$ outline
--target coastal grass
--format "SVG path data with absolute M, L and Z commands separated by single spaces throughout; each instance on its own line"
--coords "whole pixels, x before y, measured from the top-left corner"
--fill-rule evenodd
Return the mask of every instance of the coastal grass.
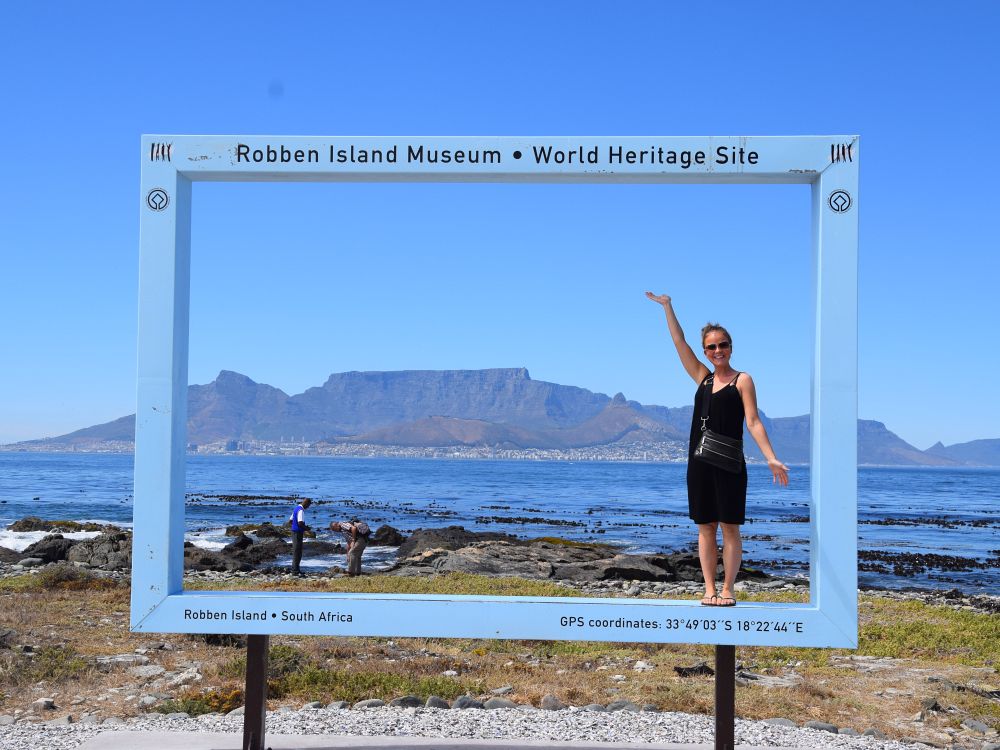
M 467 692 L 482 698 L 498 686 L 511 685 L 510 699 L 536 705 L 546 693 L 576 705 L 625 699 L 667 710 L 712 713 L 714 680 L 710 677 L 680 677 L 672 667 L 713 661 L 714 649 L 707 645 L 598 642 L 405 638 L 272 636 L 270 658 L 271 707 L 321 701 L 437 695 L 449 699 Z M 860 647 L 856 650 L 779 647 L 739 647 L 736 655 L 743 668 L 765 675 L 802 677 L 799 686 L 769 689 L 754 684 L 737 687 L 737 714 L 746 718 L 788 717 L 798 721 L 816 719 L 856 728 L 877 727 L 893 738 L 958 728 L 964 715 L 1000 727 L 1000 702 L 988 697 L 1000 684 L 1000 616 L 864 593 L 859 598 Z M 0 581 L 0 631 L 14 630 L 13 646 L 0 649 L 0 710 L 27 709 L 38 688 L 58 696 L 84 695 L 87 702 L 77 709 L 127 716 L 138 710 L 122 696 L 138 689 L 126 665 L 96 670 L 93 657 L 147 650 L 152 660 L 170 670 L 180 670 L 193 661 L 202 664 L 203 681 L 159 706 L 194 713 L 228 710 L 241 702 L 245 667 L 243 651 L 190 636 L 128 633 L 128 585 L 92 588 L 46 585 L 41 573 L 29 573 Z M 295 590 L 320 592 L 465 594 L 531 596 L 580 596 L 579 592 L 550 583 L 455 573 L 431 577 L 316 578 L 297 582 Z M 239 578 L 223 582 L 188 579 L 187 590 L 290 591 L 288 584 Z M 802 592 L 783 591 L 739 596 L 742 601 L 805 601 Z M 908 721 L 932 697 L 948 710 L 932 714 L 917 726 Z M 878 671 L 865 671 L 851 656 L 873 657 L 881 663 Z M 35 657 L 19 653 L 17 643 L 33 645 Z M 640 659 L 655 666 L 639 673 L 633 666 Z
M 492 577 L 456 572 L 431 576 L 391 576 L 369 575 L 356 577 L 326 578 L 310 578 L 289 582 L 272 581 L 268 582 L 250 582 L 246 579 L 232 579 L 220 582 L 200 580 L 185 582 L 185 590 L 242 590 L 265 591 L 328 592 L 374 594 L 418 594 L 504 596 L 569 597 L 583 596 L 579 591 L 548 582 L 511 577 Z
M 12 687 L 34 684 L 40 681 L 62 683 L 80 679 L 95 673 L 95 668 L 92 662 L 85 658 L 72 647 L 54 645 L 43 647 L 36 652 L 28 653 L 4 652 L 0 654 L 0 683 Z

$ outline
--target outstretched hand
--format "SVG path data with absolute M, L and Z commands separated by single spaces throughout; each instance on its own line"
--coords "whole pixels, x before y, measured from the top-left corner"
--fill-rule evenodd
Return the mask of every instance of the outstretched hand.
M 671 301 L 671 297 L 667 295 L 656 295 L 650 291 L 646 291 L 645 294 L 647 298 L 661 305 L 668 305 Z
M 789 470 L 787 466 L 775 458 L 768 461 L 768 466 L 772 472 L 772 483 L 777 483 L 783 486 L 787 486 L 789 482 Z

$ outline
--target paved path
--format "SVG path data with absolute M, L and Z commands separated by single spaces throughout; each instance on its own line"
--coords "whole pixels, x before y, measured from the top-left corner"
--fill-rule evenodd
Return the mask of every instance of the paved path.
M 402 737 L 353 737 L 320 735 L 267 735 L 265 745 L 273 750 L 543 750 L 557 748 L 561 750 L 711 750 L 711 745 L 643 743 L 622 743 L 504 740 L 484 740 Z M 242 735 L 233 733 L 158 732 L 131 732 L 109 731 L 91 739 L 79 746 L 79 750 L 242 750 Z M 739 744 L 736 750 L 764 750 Z M 765 750 L 783 750 L 771 747 Z

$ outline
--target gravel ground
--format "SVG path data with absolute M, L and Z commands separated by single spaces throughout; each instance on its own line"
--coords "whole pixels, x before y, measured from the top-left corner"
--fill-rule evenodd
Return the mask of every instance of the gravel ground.
M 469 710 L 382 707 L 350 710 L 310 709 L 268 712 L 267 732 L 275 734 L 323 734 L 357 736 L 386 736 L 573 741 L 637 742 L 713 744 L 713 717 L 680 713 L 597 712 L 574 709 L 555 711 L 517 709 Z M 243 717 L 211 715 L 195 718 L 171 718 L 151 713 L 113 727 L 77 724 L 63 727 L 49 727 L 21 722 L 0 728 L 0 750 L 71 750 L 100 733 L 118 730 L 139 731 L 190 731 L 242 733 Z M 846 736 L 813 729 L 771 726 L 761 721 L 736 721 L 736 744 L 741 745 L 816 748 L 853 748 L 871 750 L 902 750 L 917 746 L 865 737 Z

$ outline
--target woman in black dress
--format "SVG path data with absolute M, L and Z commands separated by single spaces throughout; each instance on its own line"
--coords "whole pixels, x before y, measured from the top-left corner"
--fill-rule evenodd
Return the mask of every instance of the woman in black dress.
M 663 307 L 671 336 L 685 370 L 699 386 L 695 398 L 687 476 L 689 515 L 699 528 L 699 557 L 705 581 L 706 591 L 701 603 L 708 606 L 735 606 L 734 584 L 742 559 L 740 527 L 745 521 L 747 475 L 745 461 L 739 473 L 731 473 L 694 459 L 692 454 L 701 434 L 701 409 L 711 387 L 708 429 L 735 439 L 742 439 L 744 421 L 772 471 L 774 483 L 788 485 L 788 468 L 776 458 L 758 413 L 754 382 L 748 373 L 735 371 L 730 365 L 732 338 L 723 326 L 710 323 L 701 330 L 702 346 L 714 372 L 699 360 L 687 342 L 673 310 L 670 297 L 646 292 L 646 296 Z M 722 525 L 724 579 L 721 595 L 717 591 L 715 582 L 718 556 L 717 530 Z

